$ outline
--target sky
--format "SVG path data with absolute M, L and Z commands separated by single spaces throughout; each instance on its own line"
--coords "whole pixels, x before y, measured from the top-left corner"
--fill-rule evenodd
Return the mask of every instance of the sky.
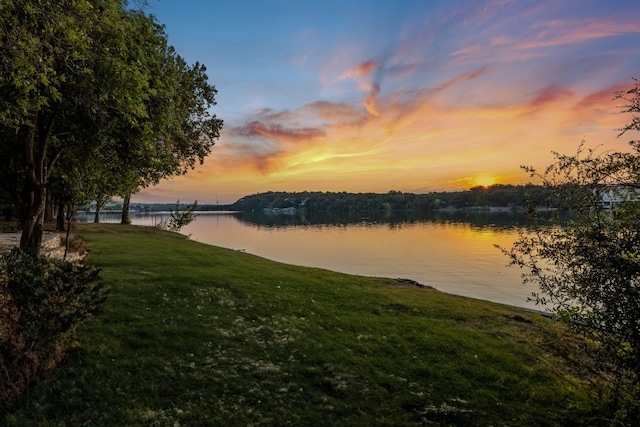
M 149 0 L 145 10 L 163 24 L 170 43 L 189 63 L 204 63 L 210 82 L 219 90 L 213 112 L 224 121 L 222 135 L 203 164 L 187 174 L 134 194 L 133 202 L 168 202 L 231 203 L 246 195 L 269 191 L 425 192 L 465 190 L 477 185 L 522 184 L 532 181 L 521 165 L 543 168 L 553 161 L 552 151 L 573 155 L 583 140 L 587 147 L 625 151 L 634 135 L 617 136 L 616 130 L 630 122 L 630 116 L 619 114 L 621 102 L 612 100 L 616 91 L 629 90 L 640 75 L 640 1 L 636 0 L 293 0 L 246 0 L 224 1 L 198 0 Z

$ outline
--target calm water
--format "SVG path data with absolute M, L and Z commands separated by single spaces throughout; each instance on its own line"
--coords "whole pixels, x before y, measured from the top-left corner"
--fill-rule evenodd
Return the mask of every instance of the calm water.
M 341 272 L 362 275 L 412 279 L 445 292 L 530 308 L 540 308 L 526 300 L 534 289 L 522 285 L 521 270 L 514 267 L 506 268 L 507 259 L 494 245 L 510 247 L 523 223 L 516 218 L 505 215 L 478 215 L 470 217 L 413 218 L 409 217 L 363 218 L 307 218 L 296 216 L 267 216 L 261 214 L 200 213 L 196 221 L 181 230 L 196 241 L 247 252 L 274 260 L 297 265 L 319 267 Z M 154 225 L 163 220 L 159 214 L 132 215 L 133 224 Z M 119 216 L 103 216 L 103 222 L 119 222 Z

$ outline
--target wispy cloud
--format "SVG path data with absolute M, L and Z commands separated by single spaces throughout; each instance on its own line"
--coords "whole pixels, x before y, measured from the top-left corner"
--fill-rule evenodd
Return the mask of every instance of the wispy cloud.
M 268 125 L 258 121 L 253 121 L 240 127 L 231 128 L 230 135 L 250 138 L 255 137 L 263 137 L 276 140 L 293 141 L 303 141 L 321 137 L 326 135 L 323 130 L 315 128 L 287 128 L 279 124 Z
M 629 89 L 630 85 L 627 83 L 620 83 L 589 93 L 584 96 L 576 103 L 575 108 L 578 112 L 587 109 L 594 109 L 600 111 L 612 111 L 611 105 L 615 94 Z
M 344 72 L 341 76 L 342 79 L 351 78 L 360 81 L 365 77 L 368 77 L 375 70 L 379 68 L 380 62 L 376 59 L 369 59 Z
M 571 20 L 567 19 L 555 20 L 536 24 L 532 26 L 532 30 L 536 32 L 534 39 L 529 41 L 520 41 L 519 46 L 520 49 L 538 49 L 561 45 L 568 45 L 581 43 L 629 34 L 640 34 L 640 23 L 636 20 L 629 22 L 629 18 L 626 17 L 621 20 L 612 21 L 600 19 Z
M 562 99 L 570 98 L 574 96 L 573 92 L 557 84 L 552 84 L 535 91 L 532 95 L 530 106 L 535 110 L 552 104 Z

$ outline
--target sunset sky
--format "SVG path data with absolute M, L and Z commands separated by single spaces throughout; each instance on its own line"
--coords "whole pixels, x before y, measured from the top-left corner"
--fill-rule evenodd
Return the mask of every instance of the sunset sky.
M 271 190 L 276 191 L 421 192 L 467 189 L 476 185 L 529 182 L 520 165 L 547 166 L 552 160 L 552 150 L 571 155 L 584 138 L 588 147 L 624 150 L 632 134 L 618 139 L 616 130 L 631 119 L 617 113 L 614 91 L 632 88 L 634 76 L 640 78 L 640 0 L 418 0 L 229 1 L 191 0 L 150 0 L 146 10 L 165 25 L 170 44 L 189 62 L 205 63 L 210 80 L 218 89 L 216 114 L 225 121 L 221 137 L 204 164 L 188 174 L 135 194 L 133 202 L 189 202 L 196 199 L 201 203 L 231 203 L 242 196 Z

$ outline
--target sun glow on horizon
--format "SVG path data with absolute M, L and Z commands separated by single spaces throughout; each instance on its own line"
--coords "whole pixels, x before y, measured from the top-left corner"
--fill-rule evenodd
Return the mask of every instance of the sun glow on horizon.
M 479 175 L 473 178 L 473 182 L 474 186 L 479 186 L 487 188 L 491 186 L 496 184 L 498 182 L 498 178 L 496 176 L 488 175 Z

